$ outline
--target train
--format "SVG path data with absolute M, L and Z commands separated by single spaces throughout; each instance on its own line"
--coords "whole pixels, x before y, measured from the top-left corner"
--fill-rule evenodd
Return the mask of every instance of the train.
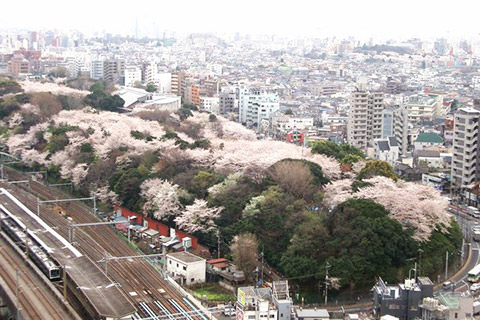
M 61 277 L 61 269 L 52 258 L 48 255 L 48 249 L 45 244 L 36 237 L 32 232 L 27 230 L 11 217 L 4 217 L 1 222 L 1 228 L 23 251 L 27 251 L 30 258 L 51 281 L 59 280 Z

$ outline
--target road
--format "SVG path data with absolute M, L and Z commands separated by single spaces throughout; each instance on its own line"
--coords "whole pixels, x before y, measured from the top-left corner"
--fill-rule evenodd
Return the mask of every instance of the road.
M 471 255 L 467 262 L 459 271 L 456 275 L 449 279 L 454 285 L 454 291 L 465 291 L 469 289 L 469 284 L 467 280 L 468 272 L 474 267 L 480 263 L 480 244 L 477 242 L 472 240 L 471 231 L 473 226 L 479 224 L 479 220 L 468 215 L 465 211 L 460 208 L 456 206 L 451 205 L 449 210 L 455 217 L 463 233 L 466 240 L 471 242 L 465 244 L 464 253 L 467 254 L 467 250 L 469 250 L 471 245 Z M 444 291 L 441 287 L 438 291 Z
M 108 264 L 108 276 L 117 282 L 137 308 L 139 317 L 153 317 L 158 316 L 204 320 L 207 318 L 202 314 L 164 280 L 159 272 L 145 259 L 113 261 Z M 107 254 L 114 257 L 131 256 L 138 255 L 138 252 L 129 247 L 129 245 L 118 237 L 110 226 L 95 226 L 75 230 L 75 242 L 78 250 L 95 261 L 99 261 Z M 36 196 L 43 200 L 69 198 L 70 196 L 58 190 L 49 188 L 37 182 L 31 181 L 29 187 L 23 185 L 18 187 L 12 186 L 8 187 L 16 191 L 15 195 L 28 207 L 36 213 Z M 68 213 L 75 223 L 99 222 L 100 220 L 91 214 L 92 209 L 79 201 L 60 204 L 64 211 Z M 68 227 L 70 223 L 66 218 L 53 211 L 51 207 L 41 206 L 41 216 L 47 224 L 55 227 L 60 234 L 68 239 Z M 6 169 L 11 180 L 24 180 L 26 177 L 10 169 Z

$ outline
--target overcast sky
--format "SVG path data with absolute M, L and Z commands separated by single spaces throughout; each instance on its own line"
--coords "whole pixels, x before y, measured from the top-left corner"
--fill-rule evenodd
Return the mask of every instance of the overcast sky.
M 25 0 L 23 1 L 2 1 L 2 12 L 0 22 L 0 28 L 14 28 L 37 29 L 56 28 L 61 30 L 76 29 L 89 33 L 98 31 L 133 35 L 135 31 L 135 23 L 138 18 L 139 33 L 154 35 L 156 31 L 169 30 L 179 32 L 232 32 L 269 34 L 274 33 L 296 36 L 329 36 L 336 35 L 340 37 L 351 35 L 363 38 L 402 38 L 414 36 L 428 37 L 445 36 L 450 38 L 478 36 L 480 32 L 480 0 L 396 0 L 290 0 L 149 0 L 83 0 L 79 1 L 59 0 Z

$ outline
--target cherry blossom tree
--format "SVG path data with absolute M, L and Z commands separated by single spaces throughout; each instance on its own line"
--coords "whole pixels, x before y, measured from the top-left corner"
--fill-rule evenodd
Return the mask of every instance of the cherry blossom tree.
M 202 232 L 207 233 L 217 229 L 214 219 L 218 218 L 224 207 L 220 207 L 208 208 L 207 201 L 199 199 L 195 199 L 194 204 L 186 206 L 186 209 L 182 213 L 182 214 L 176 217 L 175 221 L 178 227 L 190 233 L 197 232 Z
M 214 185 L 208 189 L 208 192 L 210 196 L 215 197 L 220 194 L 223 193 L 228 192 L 231 188 L 235 187 L 242 176 L 243 175 L 239 172 L 228 175 L 225 179 L 225 180 L 218 184 Z
M 143 213 L 146 215 L 150 214 L 155 218 L 160 220 L 172 215 L 176 215 L 179 211 L 179 204 L 178 193 L 179 187 L 165 180 L 155 178 L 144 181 L 141 186 L 141 196 L 146 199 L 146 201 L 143 207 Z
M 447 211 L 448 206 L 448 202 L 446 198 L 441 196 L 440 192 L 433 187 L 411 182 L 405 182 L 400 180 L 396 182 L 389 178 L 381 176 L 377 176 L 370 179 L 364 179 L 370 185 L 360 188 L 357 192 L 353 192 L 351 186 L 353 181 L 348 179 L 335 181 L 325 187 L 325 200 L 326 204 L 332 207 L 350 198 L 362 198 L 371 199 L 385 207 L 390 213 L 390 217 L 400 222 L 403 226 L 414 230 L 414 239 L 421 241 L 426 241 L 437 226 L 444 227 L 450 225 L 450 215 Z
M 25 92 L 29 93 L 36 92 L 50 92 L 54 94 L 60 94 L 78 96 L 85 96 L 90 93 L 89 91 L 79 90 L 55 83 L 44 83 L 33 81 L 26 80 L 20 83 Z

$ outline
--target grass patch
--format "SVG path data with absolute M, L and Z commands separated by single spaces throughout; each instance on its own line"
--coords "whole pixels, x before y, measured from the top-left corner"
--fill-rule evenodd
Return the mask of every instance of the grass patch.
M 205 295 L 208 301 L 225 302 L 232 301 L 236 301 L 236 298 L 234 294 L 228 290 L 222 287 L 216 283 L 209 283 L 199 286 L 195 287 L 192 291 L 196 298 L 202 299 Z

